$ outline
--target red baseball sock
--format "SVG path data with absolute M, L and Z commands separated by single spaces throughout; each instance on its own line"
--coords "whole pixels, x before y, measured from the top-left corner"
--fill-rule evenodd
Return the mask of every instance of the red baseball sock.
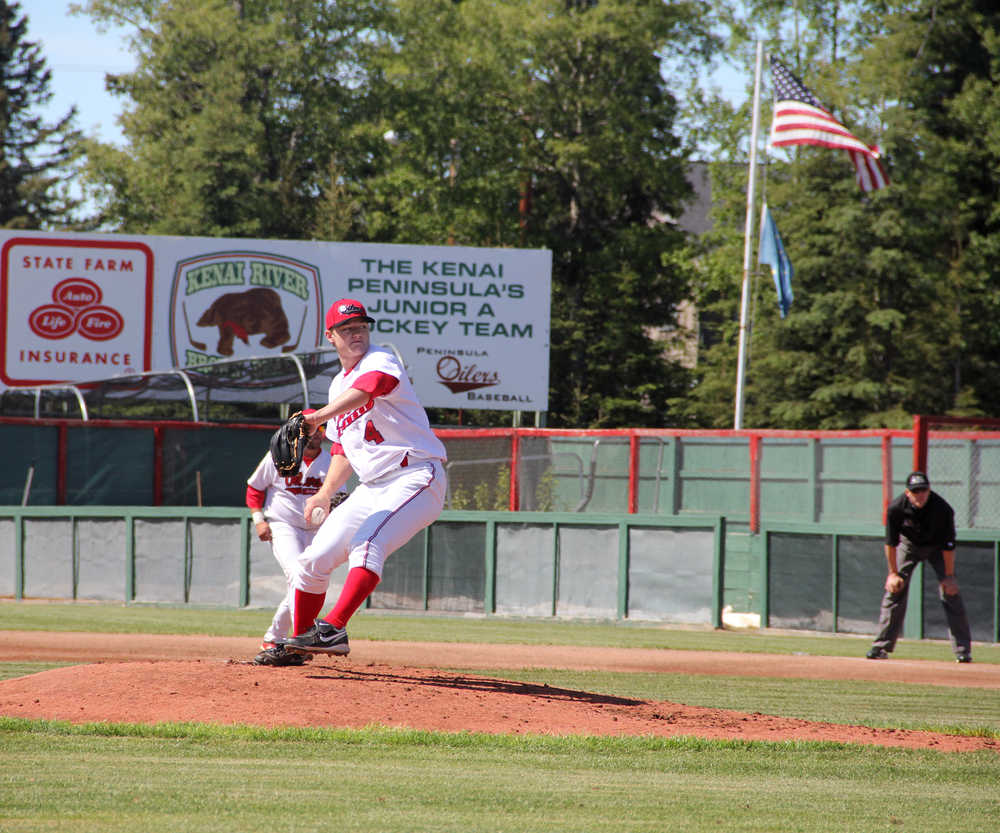
M 373 572 L 362 567 L 357 567 L 350 570 L 340 595 L 333 609 L 324 619 L 338 628 L 344 628 L 347 622 L 361 605 L 369 596 L 380 581 L 380 577 Z
M 296 588 L 293 613 L 293 635 L 301 635 L 310 629 L 313 625 L 324 604 L 326 594 L 309 593 Z

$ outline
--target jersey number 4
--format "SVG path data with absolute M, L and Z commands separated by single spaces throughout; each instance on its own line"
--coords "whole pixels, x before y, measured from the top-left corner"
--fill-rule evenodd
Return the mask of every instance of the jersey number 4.
M 364 440 L 377 444 L 384 442 L 384 437 L 375 427 L 372 421 L 368 420 L 366 423 L 364 433 Z

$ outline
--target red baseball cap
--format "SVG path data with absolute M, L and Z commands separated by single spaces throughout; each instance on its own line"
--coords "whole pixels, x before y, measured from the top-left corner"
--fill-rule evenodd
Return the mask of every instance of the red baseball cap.
M 331 305 L 326 314 L 325 323 L 327 329 L 333 329 L 351 320 L 360 319 L 370 324 L 375 323 L 373 318 L 369 317 L 363 304 L 358 300 L 342 298 Z

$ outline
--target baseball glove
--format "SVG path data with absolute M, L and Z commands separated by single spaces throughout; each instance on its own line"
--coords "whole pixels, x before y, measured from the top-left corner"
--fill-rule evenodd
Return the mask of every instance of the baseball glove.
M 335 508 L 345 501 L 349 496 L 346 491 L 340 491 L 335 494 L 331 500 L 330 505 L 331 510 Z
M 305 420 L 302 412 L 296 412 L 280 427 L 272 435 L 270 443 L 270 451 L 272 459 L 279 474 L 287 477 L 298 473 L 303 457 L 305 447 L 308 439 Z

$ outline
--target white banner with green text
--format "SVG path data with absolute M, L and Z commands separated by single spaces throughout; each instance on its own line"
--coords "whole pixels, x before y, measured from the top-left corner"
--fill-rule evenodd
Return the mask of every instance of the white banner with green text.
M 326 348 L 324 317 L 327 306 L 342 296 L 361 300 L 374 320 L 372 341 L 393 346 L 402 355 L 423 404 L 429 407 L 542 411 L 548 410 L 551 273 L 551 251 L 541 250 L 211 238 L 0 231 L 0 297 L 3 303 L 3 325 L 0 331 L 0 388 L 84 383 L 152 371 L 192 368 L 225 358 L 265 358 Z M 251 399 L 267 401 L 267 390 L 253 389 Z M 238 390 L 226 398 L 241 399 Z

